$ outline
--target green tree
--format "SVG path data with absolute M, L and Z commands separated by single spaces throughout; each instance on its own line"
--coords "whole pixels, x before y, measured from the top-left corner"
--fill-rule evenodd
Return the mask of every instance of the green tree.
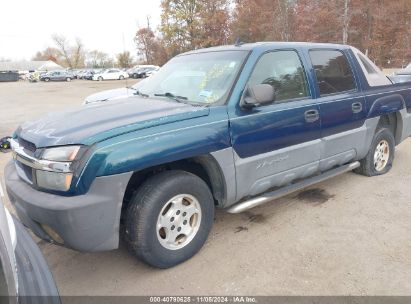
M 123 52 L 118 54 L 117 57 L 117 65 L 121 68 L 129 68 L 132 66 L 133 62 L 132 56 L 131 56 L 129 51 L 125 51 Z
M 160 32 L 168 54 L 170 57 L 185 51 L 208 46 L 219 45 L 226 43 L 229 33 L 229 0 L 162 0 L 161 4 L 162 10 Z
M 167 49 L 171 56 L 177 55 L 177 54 L 190 49 L 194 49 L 196 46 L 196 38 L 201 29 L 199 21 L 200 5 L 198 0 L 163 0 L 161 3 L 162 10 L 160 31 L 161 31 Z

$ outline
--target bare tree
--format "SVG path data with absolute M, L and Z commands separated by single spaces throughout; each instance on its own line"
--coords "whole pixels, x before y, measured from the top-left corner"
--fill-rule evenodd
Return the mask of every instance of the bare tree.
M 73 66 L 69 50 L 68 41 L 66 37 L 62 35 L 54 34 L 53 33 L 52 38 L 53 40 L 59 50 L 60 54 L 64 59 L 68 67 L 72 68 Z
M 343 24 L 343 44 L 347 44 L 348 42 L 348 36 L 350 19 L 349 10 L 350 0 L 344 0 L 344 5 Z
M 84 64 L 84 46 L 79 38 L 76 38 L 75 44 L 71 46 L 68 39 L 64 35 L 52 34 L 52 38 L 56 46 L 65 62 L 65 65 L 70 68 L 78 68 Z
M 84 64 L 84 46 L 80 38 L 76 38 L 75 42 L 75 46 L 74 46 L 72 51 L 73 63 L 73 68 L 77 68 L 82 65 Z
M 108 54 L 97 50 L 94 50 L 87 53 L 87 65 L 92 67 L 95 68 L 103 68 L 112 66 L 112 61 L 109 57 Z

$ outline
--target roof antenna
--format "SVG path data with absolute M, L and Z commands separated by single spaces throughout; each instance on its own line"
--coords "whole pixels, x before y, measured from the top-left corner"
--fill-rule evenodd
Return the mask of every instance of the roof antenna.
M 123 55 L 125 56 L 126 49 L 125 44 L 124 32 L 122 32 L 122 36 L 123 50 Z M 129 87 L 128 84 L 128 77 L 126 77 L 125 80 L 126 80 L 126 84 L 127 94 L 128 94 Z
M 240 46 L 246 42 L 241 41 L 241 38 L 239 37 L 238 36 L 235 42 L 235 46 Z

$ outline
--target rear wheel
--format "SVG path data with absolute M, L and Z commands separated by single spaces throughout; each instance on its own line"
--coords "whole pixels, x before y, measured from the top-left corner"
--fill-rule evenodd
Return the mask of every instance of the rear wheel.
M 51 80 L 49 78 L 45 78 L 44 80 L 45 82 L 49 82 Z
M 200 177 L 184 171 L 166 171 L 149 178 L 135 193 L 126 214 L 125 227 L 125 238 L 131 252 L 145 262 L 155 267 L 166 268 L 174 266 L 189 259 L 200 250 L 207 238 L 213 222 L 214 214 L 214 203 L 212 195 L 206 183 Z
M 98 81 L 103 81 L 103 77 L 99 76 L 101 77 L 98 77 Z
M 120 75 L 119 80 L 124 80 L 124 76 L 122 75 Z
M 67 82 L 70 82 L 71 80 L 70 76 L 69 78 L 68 76 L 66 79 Z
M 395 141 L 394 137 L 392 133 L 389 129 L 384 127 L 378 130 L 374 136 L 371 146 L 370 150 L 366 156 L 361 162 L 361 166 L 354 171 L 363 175 L 370 176 L 381 175 L 387 173 L 391 168 L 393 163 L 395 150 Z

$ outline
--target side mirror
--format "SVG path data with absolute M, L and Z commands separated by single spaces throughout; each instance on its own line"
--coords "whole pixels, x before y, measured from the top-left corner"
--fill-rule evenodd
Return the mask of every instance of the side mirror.
M 274 87 L 268 84 L 258 84 L 247 87 L 241 101 L 241 106 L 247 108 L 263 105 L 269 104 L 275 101 L 275 95 L 276 95 Z

